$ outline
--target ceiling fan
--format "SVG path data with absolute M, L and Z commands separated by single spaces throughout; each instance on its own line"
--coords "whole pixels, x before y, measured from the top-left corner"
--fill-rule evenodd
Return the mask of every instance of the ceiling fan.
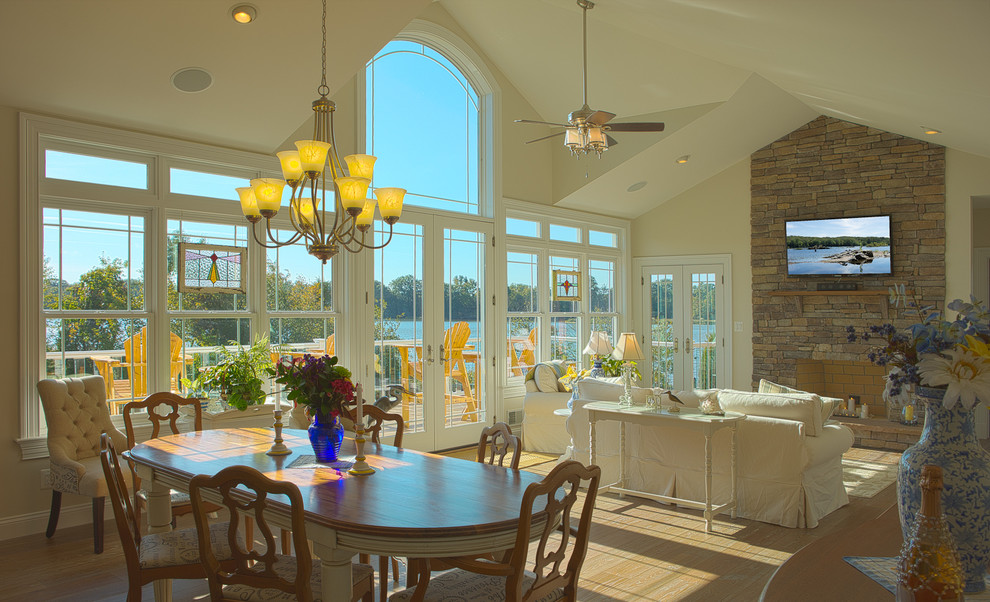
M 605 111 L 591 109 L 587 103 L 587 11 L 594 7 L 592 0 L 577 0 L 577 4 L 583 9 L 583 107 L 570 113 L 566 124 L 522 119 L 514 120 L 518 123 L 538 124 L 565 128 L 564 131 L 528 141 L 528 144 L 564 135 L 564 143 L 574 155 L 595 152 L 600 158 L 603 151 L 619 143 L 607 133 L 609 132 L 659 132 L 664 130 L 664 122 L 633 122 L 609 124 L 610 120 L 614 118 L 615 114 Z

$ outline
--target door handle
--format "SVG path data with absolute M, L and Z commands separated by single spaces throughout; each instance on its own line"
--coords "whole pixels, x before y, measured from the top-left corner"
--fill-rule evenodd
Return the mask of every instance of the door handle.
M 686 338 L 685 343 L 685 351 L 687 354 L 691 354 L 693 349 L 692 341 L 691 338 Z
M 427 351 L 425 361 L 427 365 L 431 365 L 435 362 L 432 356 L 432 345 L 427 345 Z
M 444 346 L 442 343 L 439 348 L 440 357 L 440 361 L 442 365 L 444 363 L 448 360 L 445 356 L 445 354 Z
M 675 353 L 679 351 L 679 343 L 678 338 L 675 337 L 674 341 L 673 350 Z

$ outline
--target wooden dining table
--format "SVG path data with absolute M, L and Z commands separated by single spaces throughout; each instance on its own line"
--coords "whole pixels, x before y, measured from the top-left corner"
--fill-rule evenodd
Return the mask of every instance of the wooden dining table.
M 272 429 L 244 428 L 197 431 L 150 440 L 126 452 L 140 477 L 151 484 L 148 505 L 149 531 L 158 532 L 170 530 L 171 512 L 169 489 L 188 491 L 189 481 L 197 474 L 213 475 L 229 465 L 249 465 L 270 477 L 295 483 L 301 490 L 307 534 L 322 565 L 322 599 L 332 602 L 350 600 L 352 557 L 358 553 L 427 558 L 482 553 L 508 549 L 514 546 L 523 492 L 527 486 L 542 479 L 537 474 L 369 442 L 365 448 L 366 459 L 376 472 L 369 476 L 354 476 L 327 466 L 289 467 L 302 455 L 313 455 L 306 430 L 283 430 L 284 442 L 294 452 L 285 456 L 266 456 L 275 435 Z M 289 529 L 289 506 L 277 498 L 270 498 L 270 523 Z M 171 599 L 171 582 L 161 581 L 155 583 L 156 601 Z M 341 460 L 354 459 L 354 441 L 346 437 L 340 453 Z M 534 513 L 534 522 L 546 521 L 545 513 Z

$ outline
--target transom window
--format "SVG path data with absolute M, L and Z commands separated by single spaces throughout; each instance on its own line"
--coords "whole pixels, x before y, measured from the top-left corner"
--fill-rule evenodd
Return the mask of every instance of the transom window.
M 368 153 L 387 159 L 376 164 L 373 186 L 397 186 L 407 189 L 405 203 L 421 207 L 473 214 L 480 214 L 479 125 L 479 95 L 467 77 L 444 55 L 424 44 L 410 41 L 396 40 L 386 45 L 368 64 L 366 70 L 366 142 Z

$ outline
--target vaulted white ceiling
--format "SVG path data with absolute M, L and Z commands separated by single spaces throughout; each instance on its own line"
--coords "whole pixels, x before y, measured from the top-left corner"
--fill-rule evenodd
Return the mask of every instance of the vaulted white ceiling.
M 558 140 L 536 143 L 553 146 L 553 200 L 563 206 L 595 210 L 604 198 L 623 200 L 608 209 L 632 218 L 711 176 L 821 113 L 990 157 L 990 35 L 990 2 L 983 0 L 788 0 L 600 0 L 589 14 L 589 105 L 618 114 L 616 121 L 658 118 L 669 125 L 664 133 L 615 133 L 620 144 L 600 159 L 571 160 Z M 314 0 L 251 0 L 261 15 L 251 26 L 239 26 L 228 17 L 235 0 L 0 0 L 0 104 L 264 152 L 272 151 L 307 120 L 319 76 L 319 3 Z M 581 105 L 581 10 L 573 0 L 439 0 L 439 4 L 546 121 L 560 122 Z M 430 4 L 429 0 L 330 0 L 328 83 L 333 90 L 342 87 L 375 52 Z M 183 94 L 170 86 L 172 72 L 190 66 L 206 68 L 215 78 L 207 94 Z M 553 132 L 544 126 L 511 125 L 532 130 L 532 139 Z M 938 136 L 924 136 L 922 126 L 943 130 Z M 679 167 L 672 160 L 687 153 L 692 159 Z M 627 193 L 630 184 L 648 182 L 640 191 Z M 501 115 L 506 122 L 527 115 Z

